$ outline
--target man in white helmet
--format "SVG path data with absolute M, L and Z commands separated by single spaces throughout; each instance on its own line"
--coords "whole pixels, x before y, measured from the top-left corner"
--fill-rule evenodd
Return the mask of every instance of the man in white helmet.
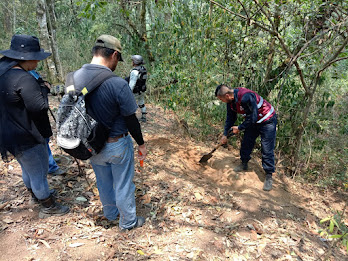
M 143 66 L 144 62 L 143 57 L 140 55 L 134 55 L 131 57 L 133 68 L 130 73 L 129 80 L 129 85 L 131 89 L 132 90 L 138 106 L 141 110 L 142 115 L 139 121 L 146 122 L 146 113 L 147 115 L 144 99 L 146 89 L 147 71 L 145 67 Z

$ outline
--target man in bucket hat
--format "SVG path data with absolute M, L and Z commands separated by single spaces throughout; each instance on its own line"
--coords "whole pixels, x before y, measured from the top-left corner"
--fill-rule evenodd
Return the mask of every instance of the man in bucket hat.
M 3 160 L 7 160 L 8 152 L 15 156 L 21 167 L 23 181 L 27 188 L 32 194 L 33 199 L 39 202 L 42 205 L 38 217 L 43 218 L 54 215 L 60 216 L 66 214 L 69 210 L 68 206 L 63 206 L 56 202 L 54 195 L 55 191 L 49 189 L 47 178 L 48 166 L 48 153 L 45 138 L 50 137 L 52 133 L 47 113 L 48 109 L 48 104 L 47 93 L 28 72 L 35 69 L 39 61 L 48 57 L 52 53 L 46 52 L 40 48 L 39 39 L 33 36 L 25 35 L 13 35 L 10 48 L 11 49 L 0 52 L 4 57 L 0 59 L 0 150 Z
M 139 160 L 144 160 L 147 153 L 139 122 L 135 114 L 137 109 L 137 105 L 132 93 L 126 81 L 117 76 L 107 78 L 107 79 L 86 96 L 86 107 L 90 116 L 110 130 L 107 142 L 103 149 L 97 154 L 91 157 L 90 161 L 95 172 L 100 199 L 102 201 L 104 217 L 109 220 L 110 225 L 114 224 L 119 215 L 119 226 L 122 231 L 141 227 L 146 220 L 142 217 L 136 215 L 135 192 L 135 186 L 133 182 L 134 172 L 134 152 L 132 139 L 129 134 L 129 132 L 138 145 Z M 67 88 L 66 92 L 81 90 L 95 79 L 108 72 L 111 74 L 116 68 L 119 61 L 123 61 L 121 54 L 122 50 L 120 41 L 116 38 L 110 35 L 101 35 L 96 41 L 92 50 L 93 57 L 90 64 L 85 64 L 73 74 L 74 84 L 74 88 Z

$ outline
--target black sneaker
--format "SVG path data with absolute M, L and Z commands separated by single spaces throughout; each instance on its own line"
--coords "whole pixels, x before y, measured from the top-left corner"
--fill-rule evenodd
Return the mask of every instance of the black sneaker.
M 140 119 L 140 121 L 145 123 L 146 121 L 146 116 L 143 115 Z
M 66 171 L 62 170 L 64 169 L 59 168 L 58 169 L 52 172 L 48 172 L 49 176 L 50 175 L 56 176 L 66 174 Z
M 125 229 L 121 229 L 121 232 L 125 232 L 131 230 L 135 228 L 141 227 L 143 226 L 145 222 L 145 218 L 140 216 L 138 216 L 137 219 L 137 221 L 133 227 Z
M 56 202 L 54 196 L 50 195 L 51 196 L 46 199 L 43 200 L 39 200 L 40 203 L 42 207 L 41 208 L 39 214 L 39 218 L 46 218 L 52 216 L 60 216 L 64 215 L 69 212 L 69 207 L 65 206 L 62 205 Z
M 272 175 L 266 175 L 266 177 L 264 183 L 263 189 L 264 191 L 268 191 L 272 190 L 272 186 L 273 182 Z

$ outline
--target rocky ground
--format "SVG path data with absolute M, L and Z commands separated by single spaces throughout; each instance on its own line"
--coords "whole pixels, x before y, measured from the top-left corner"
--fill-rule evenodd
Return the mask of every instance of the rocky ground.
M 205 144 L 193 141 L 185 135 L 173 114 L 154 105 L 148 105 L 148 121 L 142 125 L 149 154 L 142 169 L 137 161 L 135 178 L 137 209 L 138 214 L 146 217 L 146 224 L 141 228 L 124 233 L 120 232 L 117 226 L 112 226 L 101 217 L 102 209 L 95 183 L 95 176 L 88 162 L 81 163 L 86 174 L 79 173 L 76 162 L 58 148 L 53 137 L 51 144 L 52 152 L 61 157 L 60 166 L 68 171 L 64 176 L 48 176 L 50 186 L 59 192 L 59 200 L 70 206 L 71 212 L 63 217 L 38 218 L 38 205 L 32 204 L 21 178 L 21 171 L 17 162 L 1 163 L 0 178 L 0 260 L 178 260 L 347 260 L 347 250 L 320 235 L 320 220 L 342 210 L 348 198 L 346 192 L 319 189 L 314 186 L 297 183 L 279 172 L 275 177 L 274 189 L 269 193 L 262 190 L 264 177 L 260 162 L 256 155 L 251 161 L 249 171 L 242 173 L 237 173 L 232 170 L 239 163 L 238 148 L 219 148 L 205 166 L 198 164 L 199 159 L 213 148 L 215 144 Z M 58 102 L 56 97 L 50 97 L 52 111 L 57 107 Z

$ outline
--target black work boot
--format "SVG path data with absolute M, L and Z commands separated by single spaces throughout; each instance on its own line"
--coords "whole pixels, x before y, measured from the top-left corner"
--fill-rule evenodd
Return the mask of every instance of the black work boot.
M 52 216 L 61 216 L 69 212 L 69 207 L 60 205 L 60 204 L 56 202 L 54 196 L 50 195 L 48 198 L 41 200 L 39 200 L 39 201 L 42 206 L 39 213 L 39 218 L 46 218 Z
M 266 176 L 264 183 L 263 189 L 264 191 L 268 191 L 272 190 L 273 179 L 272 178 L 272 174 L 267 173 Z
M 240 172 L 248 170 L 248 162 L 242 162 L 241 164 L 234 168 L 235 173 L 236 172 Z
M 145 218 L 140 216 L 137 216 L 137 221 L 133 227 L 125 229 L 121 229 L 121 232 L 125 232 L 132 229 L 136 228 L 141 227 L 143 226 L 145 222 Z
M 35 195 L 31 188 L 27 188 L 27 189 L 30 193 L 31 194 L 31 198 L 29 202 L 29 205 L 39 204 L 39 200 L 38 199 Z M 54 189 L 50 189 L 50 195 L 57 196 L 57 191 Z

